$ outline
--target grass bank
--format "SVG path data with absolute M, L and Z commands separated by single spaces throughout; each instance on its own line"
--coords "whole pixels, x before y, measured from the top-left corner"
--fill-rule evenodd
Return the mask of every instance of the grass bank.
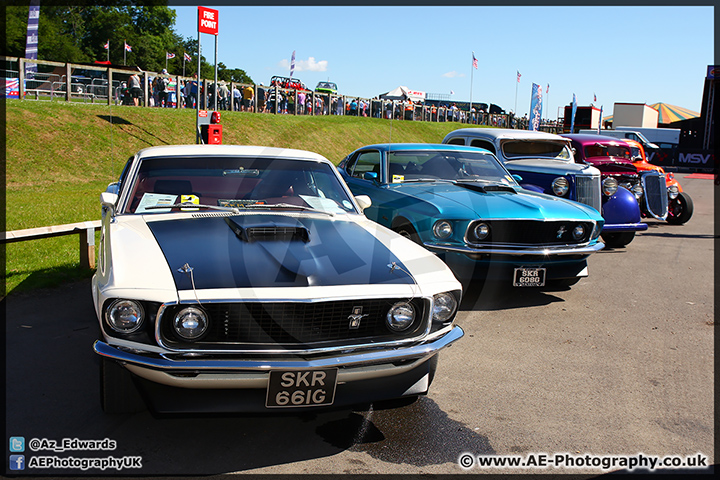
M 6 193 L 5 230 L 15 230 L 99 219 L 100 213 L 98 197 L 109 183 L 116 180 L 127 159 L 140 149 L 151 146 L 194 143 L 195 116 L 193 110 L 113 106 L 56 101 L 8 100 L 6 104 Z M 459 128 L 460 124 L 399 121 L 358 117 L 273 115 L 235 112 L 222 112 L 223 143 L 293 148 L 317 152 L 337 164 L 349 152 L 364 145 L 385 142 L 408 142 L 437 143 L 450 131 Z M 77 235 L 6 244 L 6 265 L 4 279 L 7 293 L 60 284 L 65 281 L 89 276 L 93 272 L 80 270 Z

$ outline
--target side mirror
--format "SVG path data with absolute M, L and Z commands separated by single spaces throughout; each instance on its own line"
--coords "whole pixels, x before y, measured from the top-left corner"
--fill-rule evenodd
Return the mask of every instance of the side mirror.
M 107 185 L 106 192 L 107 192 L 115 194 L 119 194 L 119 182 L 114 182 Z
M 516 174 L 513 174 L 512 177 L 517 183 L 519 183 L 523 180 L 521 176 Z
M 363 175 L 363 179 L 366 180 L 378 181 L 378 174 L 375 172 L 365 172 Z
M 116 193 L 106 192 L 102 192 L 100 195 L 100 199 L 104 217 L 105 212 L 109 211 L 111 216 L 115 216 L 115 206 L 119 197 Z
M 361 210 L 362 211 L 371 206 L 372 202 L 369 196 L 365 195 L 359 195 L 354 197 L 357 203 Z

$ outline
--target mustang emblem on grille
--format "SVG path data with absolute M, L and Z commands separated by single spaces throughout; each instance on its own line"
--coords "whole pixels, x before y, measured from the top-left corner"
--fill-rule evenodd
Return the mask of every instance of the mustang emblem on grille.
M 349 329 L 358 329 L 360 325 L 362 318 L 369 316 L 369 314 L 362 314 L 363 307 L 359 306 L 355 306 L 357 307 L 353 307 L 353 313 L 348 316 L 349 321 Z
M 559 239 L 561 238 L 566 231 L 565 226 L 562 226 L 558 229 L 556 238 Z

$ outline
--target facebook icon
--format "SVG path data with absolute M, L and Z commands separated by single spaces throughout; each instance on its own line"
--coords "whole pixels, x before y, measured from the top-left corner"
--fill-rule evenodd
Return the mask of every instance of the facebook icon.
M 23 455 L 11 455 L 10 458 L 10 470 L 24 470 L 25 468 L 25 456 Z

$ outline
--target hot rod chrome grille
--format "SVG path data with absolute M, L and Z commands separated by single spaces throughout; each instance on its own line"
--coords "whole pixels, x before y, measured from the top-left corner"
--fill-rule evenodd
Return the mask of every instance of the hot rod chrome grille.
M 370 299 L 327 302 L 289 302 L 267 303 L 257 302 L 205 304 L 201 306 L 209 316 L 208 332 L 197 342 L 185 341 L 175 333 L 172 324 L 175 315 L 184 305 L 168 307 L 163 314 L 160 331 L 164 342 L 177 348 L 236 348 L 238 344 L 274 346 L 295 346 L 353 340 L 368 342 L 397 340 L 418 335 L 424 331 L 426 310 L 423 299 L 398 299 Z M 386 325 L 386 316 L 389 310 L 396 302 L 411 302 L 416 314 L 414 323 L 404 332 L 392 332 Z
M 467 239 L 470 244 L 479 245 L 490 244 L 494 245 L 541 246 L 579 244 L 588 242 L 594 226 L 593 222 L 569 221 L 553 221 L 511 220 L 478 220 L 470 224 L 467 235 Z M 486 239 L 478 240 L 474 233 L 474 228 L 480 223 L 484 223 L 490 226 L 490 232 Z M 578 226 L 583 226 L 584 234 L 576 240 L 573 236 L 573 230 Z
M 665 176 L 654 171 L 643 173 L 641 177 L 644 193 L 644 200 L 647 211 L 655 218 L 663 220 L 667 217 L 668 211 L 668 203 L 667 190 Z
M 599 212 L 601 209 L 601 203 L 600 180 L 598 176 L 584 176 L 578 175 L 576 178 L 576 190 L 577 202 L 590 206 Z

